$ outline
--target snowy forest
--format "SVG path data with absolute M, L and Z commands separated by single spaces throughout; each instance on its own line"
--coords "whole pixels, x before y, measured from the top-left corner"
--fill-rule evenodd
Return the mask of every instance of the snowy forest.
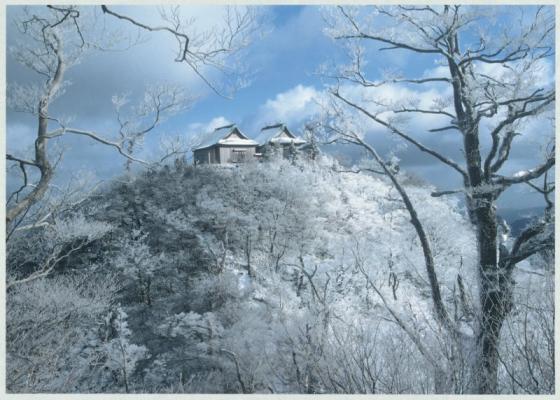
M 103 54 L 125 54 L 148 40 L 175 46 L 167 62 L 178 65 L 208 96 L 234 103 L 251 84 L 245 61 L 258 41 L 275 34 L 265 7 L 219 7 L 221 20 L 206 28 L 194 24 L 190 6 L 161 7 L 149 18 L 129 6 L 12 6 L 8 16 L 9 59 L 27 71 L 23 81 L 14 80 L 8 63 L 5 235 L 6 393 L 469 394 L 555 394 L 554 270 L 555 146 L 554 8 L 541 6 L 310 6 L 320 17 L 319 31 L 339 53 L 315 68 L 321 86 L 313 100 L 313 112 L 293 128 L 309 143 L 305 152 L 292 145 L 287 153 L 270 146 L 262 159 L 224 166 L 192 164 L 192 151 L 205 132 L 168 134 L 171 124 L 202 100 L 184 84 L 144 82 L 146 91 L 137 96 L 115 94 L 110 100 L 112 125 L 96 125 L 92 118 L 68 115 L 78 69 L 97 80 L 81 61 Z M 85 142 L 109 151 L 113 175 L 101 181 L 91 171 L 71 170 L 64 157 L 87 158 Z M 419 72 L 390 66 L 392 54 L 430 58 L 430 67 Z M 536 213 L 526 218 L 512 218 L 505 212 L 515 205 L 515 197 L 530 193 Z M 14 115 L 25 115 L 32 136 L 28 147 L 17 145 L 22 139 L 9 131 Z M 409 159 L 418 152 L 428 158 L 436 173 L 421 176 Z M 449 174 L 451 188 L 434 179 Z M 82 146 L 66 145 L 78 137 Z

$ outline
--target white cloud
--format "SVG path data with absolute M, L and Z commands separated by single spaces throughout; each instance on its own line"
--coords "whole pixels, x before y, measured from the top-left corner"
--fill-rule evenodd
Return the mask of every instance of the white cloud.
M 437 67 L 427 69 L 423 72 L 422 77 L 425 78 L 440 77 L 449 78 L 450 76 L 449 67 L 447 66 L 441 65 L 435 66 Z
M 214 118 L 207 124 L 205 132 L 206 131 L 212 131 L 217 128 L 223 126 L 227 125 L 232 123 L 229 120 L 222 116 L 216 118 Z
M 443 115 L 417 112 L 396 114 L 388 110 L 396 110 L 404 107 L 408 109 L 418 109 L 432 111 L 441 109 L 452 113 L 451 107 L 452 103 L 449 98 L 450 93 L 447 88 L 443 90 L 434 85 L 410 86 L 403 84 L 395 84 L 389 83 L 378 87 L 367 88 L 356 85 L 345 85 L 339 90 L 343 96 L 360 105 L 373 114 L 377 114 L 382 119 L 386 121 L 396 116 L 402 117 L 399 126 L 413 128 L 415 133 L 425 133 L 432 129 L 448 125 L 449 117 Z M 363 117 L 363 126 L 376 131 L 382 128 L 369 118 Z
M 302 123 L 320 112 L 319 102 L 327 93 L 317 90 L 313 87 L 300 84 L 284 92 L 279 93 L 273 98 L 266 100 L 262 105 L 258 107 L 254 117 L 248 120 L 243 125 L 246 129 L 246 133 L 250 136 L 255 135 L 263 126 L 278 122 L 285 123 L 292 129 L 297 131 Z M 218 116 L 207 122 L 198 122 L 189 124 L 185 130 L 186 136 L 194 135 L 211 131 L 218 127 L 233 123 L 223 116 Z
M 228 119 L 222 116 L 218 116 L 205 123 L 192 123 L 187 126 L 186 131 L 186 136 L 191 136 L 199 134 L 203 134 L 214 130 L 219 127 L 227 125 L 232 123 Z
M 309 86 L 304 86 L 300 84 L 285 92 L 277 94 L 275 98 L 267 100 L 265 104 L 260 107 L 256 123 L 262 125 L 279 122 L 285 123 L 289 125 L 295 125 L 318 113 L 319 109 L 317 102 L 322 94 L 314 88 Z M 263 126 L 258 126 L 259 129 Z
M 554 82 L 554 69 L 551 61 L 544 59 L 540 59 L 531 64 L 529 71 L 522 72 L 522 87 L 529 91 L 537 88 L 551 86 Z M 497 63 L 488 63 L 478 62 L 474 64 L 475 71 L 480 74 L 484 74 L 501 81 L 515 81 L 517 77 L 516 73 L 520 73 L 525 66 L 525 61 L 509 62 L 506 69 L 505 64 Z
M 256 116 L 250 124 L 252 130 L 257 130 L 268 124 L 282 122 L 297 130 L 301 124 L 320 113 L 321 109 L 320 104 L 324 104 L 331 95 L 325 90 L 318 90 L 311 86 L 305 86 L 300 84 L 284 92 L 279 93 L 273 98 L 266 101 L 258 110 Z M 412 99 L 418 99 L 418 103 L 414 107 L 429 110 L 434 107 L 435 102 L 443 102 L 451 106 L 450 102 L 444 102 L 449 95 L 448 90 L 440 91 L 434 85 L 422 90 L 416 90 L 402 84 L 388 84 L 377 88 L 366 88 L 356 85 L 345 85 L 340 88 L 340 92 L 350 100 L 360 104 L 373 113 L 381 111 L 382 107 L 370 101 L 373 100 L 397 106 L 407 104 Z M 426 132 L 430 129 L 444 125 L 448 117 L 432 114 L 415 113 L 408 124 L 413 125 L 415 132 Z M 379 131 L 384 129 L 363 114 L 357 113 L 356 117 L 361 121 L 360 125 L 368 132 Z M 379 115 L 385 119 L 394 114 L 385 112 Z

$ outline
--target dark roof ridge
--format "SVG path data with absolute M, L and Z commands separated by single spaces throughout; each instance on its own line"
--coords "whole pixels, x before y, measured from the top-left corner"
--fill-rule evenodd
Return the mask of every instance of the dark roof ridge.
M 237 124 L 234 123 L 230 124 L 218 127 L 213 130 L 215 131 L 227 128 L 231 128 L 235 127 L 235 125 Z
M 262 130 L 260 131 L 274 128 L 285 127 L 287 126 L 284 123 L 275 123 L 277 124 L 267 125 L 260 129 Z

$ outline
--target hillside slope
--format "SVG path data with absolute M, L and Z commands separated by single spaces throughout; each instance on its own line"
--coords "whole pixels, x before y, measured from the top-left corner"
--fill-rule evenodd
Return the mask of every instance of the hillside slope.
M 433 380 L 428 364 L 405 332 L 395 325 L 385 304 L 404 316 L 430 347 L 438 348 L 438 333 L 434 322 L 421 249 L 399 196 L 384 179 L 367 175 L 335 172 L 332 161 L 325 159 L 317 163 L 293 165 L 285 161 L 245 165 L 234 168 L 202 167 L 165 168 L 137 176 L 128 182 L 116 182 L 63 219 L 67 230 L 98 230 L 87 245 L 60 263 L 52 277 L 11 291 L 7 308 L 16 322 L 8 327 L 8 389 L 15 392 L 28 391 L 182 392 L 394 393 L 427 391 Z M 469 225 L 452 201 L 430 198 L 429 189 L 407 184 L 407 188 L 429 233 L 445 301 L 451 306 L 457 301 L 457 279 L 459 274 L 471 300 L 476 292 L 474 240 Z M 38 323 L 41 329 L 34 329 L 35 341 L 18 337 L 24 326 Z M 28 304 L 43 304 L 41 310 Z

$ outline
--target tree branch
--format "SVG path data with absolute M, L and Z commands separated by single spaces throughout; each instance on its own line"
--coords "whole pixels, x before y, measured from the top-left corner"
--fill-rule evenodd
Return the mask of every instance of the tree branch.
M 539 177 L 550 169 L 555 165 L 555 156 L 553 153 L 544 163 L 537 167 L 526 171 L 521 171 L 517 173 L 512 177 L 496 176 L 495 179 L 496 183 L 507 185 L 511 185 L 521 183 L 525 183 L 531 180 L 535 179 Z
M 440 191 L 432 192 L 431 195 L 433 197 L 442 197 L 442 196 L 455 194 L 462 193 L 466 190 L 462 189 L 458 189 L 456 190 Z
M 221 348 L 220 351 L 221 352 L 228 355 L 234 362 L 236 370 L 236 374 L 238 382 L 240 385 L 243 394 L 247 394 L 252 392 L 248 391 L 246 386 L 242 378 L 239 364 L 238 359 L 236 354 L 230 351 L 223 348 Z
M 127 21 L 136 26 L 149 31 L 153 32 L 160 31 L 164 31 L 170 33 L 179 40 L 181 46 L 181 50 L 178 56 L 175 61 L 179 62 L 187 60 L 187 56 L 189 52 L 189 46 L 190 40 L 189 36 L 183 33 L 171 28 L 163 26 L 150 26 L 137 21 L 134 19 L 125 15 L 120 14 L 108 9 L 107 5 L 101 5 L 101 8 L 104 13 L 111 15 L 119 19 Z
M 149 165 L 149 163 L 140 159 L 138 159 L 126 153 L 123 149 L 121 144 L 117 142 L 113 142 L 103 138 L 99 136 L 93 132 L 87 131 L 71 128 L 65 128 L 65 132 L 88 137 L 96 141 L 109 146 L 113 147 L 123 156 L 132 161 L 137 162 L 144 165 Z
M 38 168 L 40 168 L 40 165 L 35 162 L 28 160 L 22 159 L 14 156 L 10 154 L 6 154 L 6 159 L 10 161 L 14 161 L 19 163 L 20 164 L 25 165 L 29 165 Z
M 440 369 L 440 363 L 434 358 L 432 354 L 424 345 L 421 340 L 406 323 L 400 316 L 396 310 L 390 305 L 376 285 L 374 284 L 361 263 L 357 261 L 357 264 L 360 271 L 364 276 L 369 284 L 371 286 L 382 301 L 385 307 L 389 312 L 399 327 L 407 334 L 421 354 L 422 354 L 435 369 Z
M 356 109 L 373 120 L 409 142 L 415 145 L 418 149 L 431 155 L 460 173 L 464 179 L 468 179 L 467 173 L 456 163 L 437 152 L 425 146 L 403 132 L 369 112 L 362 107 L 352 102 L 340 95 L 339 91 L 332 91 L 331 93 L 348 105 Z
M 381 36 L 377 36 L 363 33 L 354 20 L 344 9 L 342 6 L 336 6 L 344 16 L 353 26 L 357 33 L 353 35 L 338 35 L 333 38 L 338 39 L 366 39 L 373 40 L 392 45 L 393 47 L 386 49 L 392 49 L 401 48 L 409 50 L 420 53 L 437 54 L 443 54 L 442 50 L 438 48 L 426 48 L 416 47 L 411 45 L 386 38 Z
M 501 262 L 502 266 L 509 270 L 510 270 L 518 263 L 524 260 L 539 251 L 549 248 L 554 248 L 554 230 L 552 229 L 550 234 L 535 243 L 533 239 L 537 238 L 540 234 L 545 233 L 546 229 L 550 226 L 551 222 L 546 220 L 543 220 L 526 228 L 517 238 L 514 243 L 511 251 Z
M 429 110 L 414 108 L 409 108 L 403 107 L 401 108 L 392 112 L 397 113 L 402 113 L 406 112 L 413 113 L 411 112 L 429 114 L 440 115 L 444 115 L 452 119 L 452 120 L 456 120 L 456 116 L 452 114 L 442 110 Z
M 430 129 L 429 132 L 440 132 L 448 130 L 456 130 L 460 131 L 459 127 L 458 127 L 454 125 L 451 125 L 447 126 L 439 128 Z
M 373 147 L 355 135 L 355 140 L 364 148 L 368 151 L 389 178 L 403 201 L 410 216 L 410 221 L 413 226 L 420 241 L 424 257 L 425 265 L 431 290 L 431 295 L 437 320 L 445 327 L 453 331 L 453 328 L 441 296 L 441 294 L 430 243 L 428 237 L 418 216 L 416 210 L 405 189 L 398 181 L 395 175 L 379 155 Z

